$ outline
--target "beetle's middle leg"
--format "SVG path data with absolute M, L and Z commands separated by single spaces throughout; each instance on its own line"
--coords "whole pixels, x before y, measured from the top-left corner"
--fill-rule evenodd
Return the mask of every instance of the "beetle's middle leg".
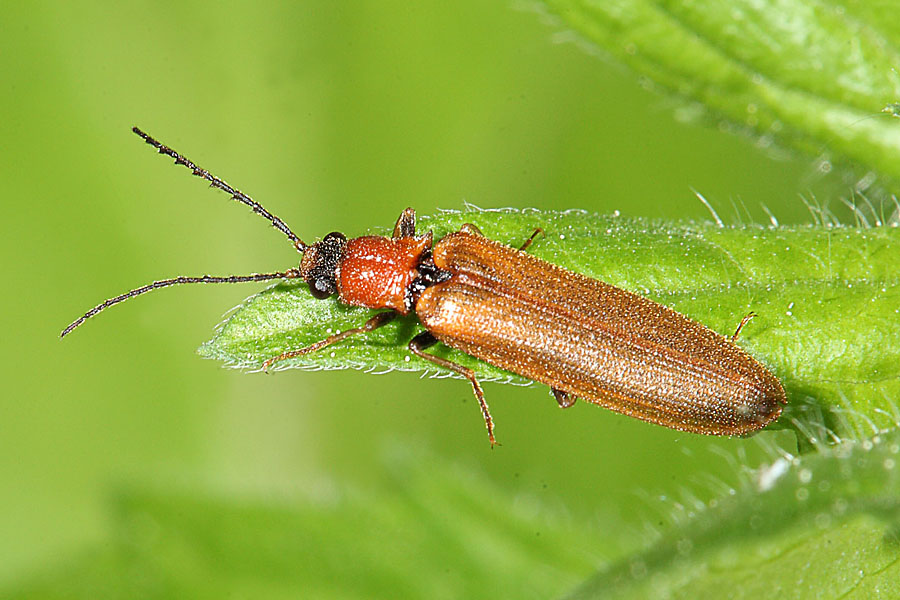
M 460 231 L 463 232 L 482 237 L 485 237 L 482 231 L 475 225 L 471 223 L 465 223 L 460 227 Z
M 466 223 L 461 226 L 460 231 L 474 235 L 484 237 L 483 232 L 475 225 L 471 223 Z M 532 245 L 535 238 L 539 235 L 544 234 L 544 230 L 541 228 L 536 228 L 529 238 L 528 238 L 518 250 L 523 251 Z
M 283 360 L 317 351 L 323 348 L 345 339 L 351 336 L 363 333 L 368 333 L 391 322 L 397 316 L 396 312 L 391 311 L 376 314 L 364 323 L 362 327 L 349 329 L 330 336 L 318 342 L 312 344 L 303 348 L 286 352 L 265 361 L 262 366 L 262 370 L 266 372 L 274 364 Z
M 493 421 L 481 387 L 473 371 L 468 368 L 443 358 L 425 352 L 423 351 L 439 342 L 431 333 L 426 331 L 417 335 L 409 342 L 408 347 L 412 353 L 439 366 L 449 369 L 461 375 L 469 380 L 472 386 L 474 394 L 479 403 L 488 433 L 492 448 L 497 443 L 493 431 Z
M 531 246 L 535 238 L 539 235 L 544 234 L 544 230 L 538 227 L 534 231 L 530 237 L 525 241 L 519 249 L 519 251 L 524 251 Z

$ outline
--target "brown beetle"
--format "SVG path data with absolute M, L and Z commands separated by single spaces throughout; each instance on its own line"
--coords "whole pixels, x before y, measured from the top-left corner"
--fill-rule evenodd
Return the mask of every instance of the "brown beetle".
M 345 304 L 389 311 L 376 314 L 360 327 L 337 333 L 309 346 L 274 356 L 263 364 L 264 371 L 279 361 L 313 352 L 354 335 L 369 332 L 413 311 L 426 329 L 408 342 L 411 353 L 469 379 L 480 406 L 492 445 L 494 441 L 493 422 L 474 371 L 424 351 L 439 341 L 488 363 L 549 386 L 561 407 L 570 407 L 578 397 L 636 418 L 678 430 L 715 435 L 739 435 L 762 428 L 779 416 L 786 401 L 784 389 L 773 374 L 733 342 L 753 313 L 744 318 L 730 339 L 669 308 L 638 295 L 548 263 L 524 252 L 540 229 L 518 250 L 488 239 L 471 223 L 433 244 L 432 232 L 416 235 L 414 209 L 408 208 L 400 215 L 391 237 L 367 236 L 349 239 L 337 231 L 308 246 L 282 222 L 252 199 L 134 127 L 134 131 L 148 143 L 260 214 L 286 235 L 303 255 L 299 268 L 276 273 L 221 277 L 178 277 L 149 284 L 103 302 L 67 327 L 61 337 L 108 306 L 154 289 L 185 283 L 224 283 L 302 278 L 317 299 L 336 295 Z

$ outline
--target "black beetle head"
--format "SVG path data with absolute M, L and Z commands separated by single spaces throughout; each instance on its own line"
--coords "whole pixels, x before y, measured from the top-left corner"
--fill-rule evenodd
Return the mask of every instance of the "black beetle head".
M 346 236 L 338 232 L 332 232 L 320 241 L 306 248 L 300 266 L 300 275 L 307 283 L 313 296 L 318 299 L 324 299 L 336 293 L 337 289 L 338 268 L 342 259 L 347 242 Z

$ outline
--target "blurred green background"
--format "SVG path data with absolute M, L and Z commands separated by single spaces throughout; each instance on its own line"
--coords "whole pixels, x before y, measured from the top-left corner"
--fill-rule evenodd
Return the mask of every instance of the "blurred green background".
M 261 219 L 157 156 L 128 130 L 138 125 L 262 202 L 307 240 L 337 229 L 352 235 L 391 225 L 406 205 L 424 214 L 463 206 L 566 208 L 664 218 L 709 218 L 691 188 L 708 197 L 727 221 L 766 220 L 763 203 L 784 223 L 806 222 L 808 214 L 798 195 L 832 198 L 844 188 L 837 174 L 818 175 L 807 158 L 792 159 L 755 148 L 754 140 L 723 134 L 712 117 L 683 123 L 684 111 L 627 72 L 580 47 L 529 3 L 439 2 L 159 3 L 17 3 L 6 6 L 0 48 L 3 78 L 2 155 L 4 290 L 2 435 L 0 439 L 0 587 L 35 576 L 107 539 L 111 496 L 124 486 L 210 491 L 229 497 L 301 503 L 332 482 L 364 488 L 385 485 L 384 453 L 397 446 L 481 474 L 510 495 L 527 494 L 596 523 L 585 535 L 601 540 L 610 525 L 640 529 L 654 509 L 650 498 L 688 488 L 701 499 L 711 495 L 706 479 L 730 484 L 738 475 L 724 454 L 752 467 L 765 458 L 765 444 L 790 442 L 784 434 L 721 440 L 679 434 L 582 404 L 561 412 L 545 388 L 486 385 L 502 446 L 492 451 L 466 382 L 423 380 L 408 374 L 367 375 L 358 372 L 241 374 L 194 354 L 227 310 L 263 286 L 191 286 L 163 291 L 117 307 L 60 342 L 58 331 L 93 304 L 147 281 L 180 274 L 240 274 L 290 268 L 299 258 L 287 242 Z

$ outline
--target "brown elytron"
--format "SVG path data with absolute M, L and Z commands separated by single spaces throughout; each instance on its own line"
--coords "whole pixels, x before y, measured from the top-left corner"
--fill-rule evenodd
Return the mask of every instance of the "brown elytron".
M 303 254 L 299 267 L 272 273 L 231 276 L 179 277 L 157 281 L 114 297 L 94 307 L 63 330 L 62 337 L 104 309 L 151 290 L 188 283 L 230 283 L 301 278 L 309 285 L 312 296 L 321 299 L 336 295 L 343 304 L 388 310 L 377 314 L 361 325 L 264 361 L 263 370 L 280 361 L 314 352 L 352 336 L 366 334 L 392 321 L 396 315 L 414 312 L 427 330 L 413 337 L 408 346 L 413 355 L 468 378 L 481 410 L 492 445 L 495 441 L 492 418 L 476 375 L 471 369 L 424 351 L 438 341 L 501 368 L 549 386 L 560 407 L 570 407 L 578 397 L 642 420 L 679 430 L 716 435 L 736 435 L 758 430 L 780 416 L 786 393 L 773 374 L 733 342 L 752 314 L 744 318 L 730 340 L 662 305 L 632 293 L 567 270 L 525 253 L 534 235 L 517 250 L 486 238 L 471 223 L 439 240 L 432 249 L 432 232 L 416 235 L 414 209 L 408 208 L 400 215 L 391 236 L 366 236 L 350 239 L 335 231 L 314 244 L 306 244 L 279 219 L 246 195 L 135 127 L 134 132 L 155 148 L 264 217 Z
M 736 435 L 759 429 L 778 417 L 786 400 L 782 385 L 765 367 L 725 337 L 671 309 L 633 293 L 559 267 L 478 235 L 459 231 L 442 238 L 434 248 L 435 266 L 453 274 L 449 280 L 424 290 L 415 306 L 421 323 L 440 341 L 489 363 L 577 397 L 630 416 L 675 429 L 705 434 Z

